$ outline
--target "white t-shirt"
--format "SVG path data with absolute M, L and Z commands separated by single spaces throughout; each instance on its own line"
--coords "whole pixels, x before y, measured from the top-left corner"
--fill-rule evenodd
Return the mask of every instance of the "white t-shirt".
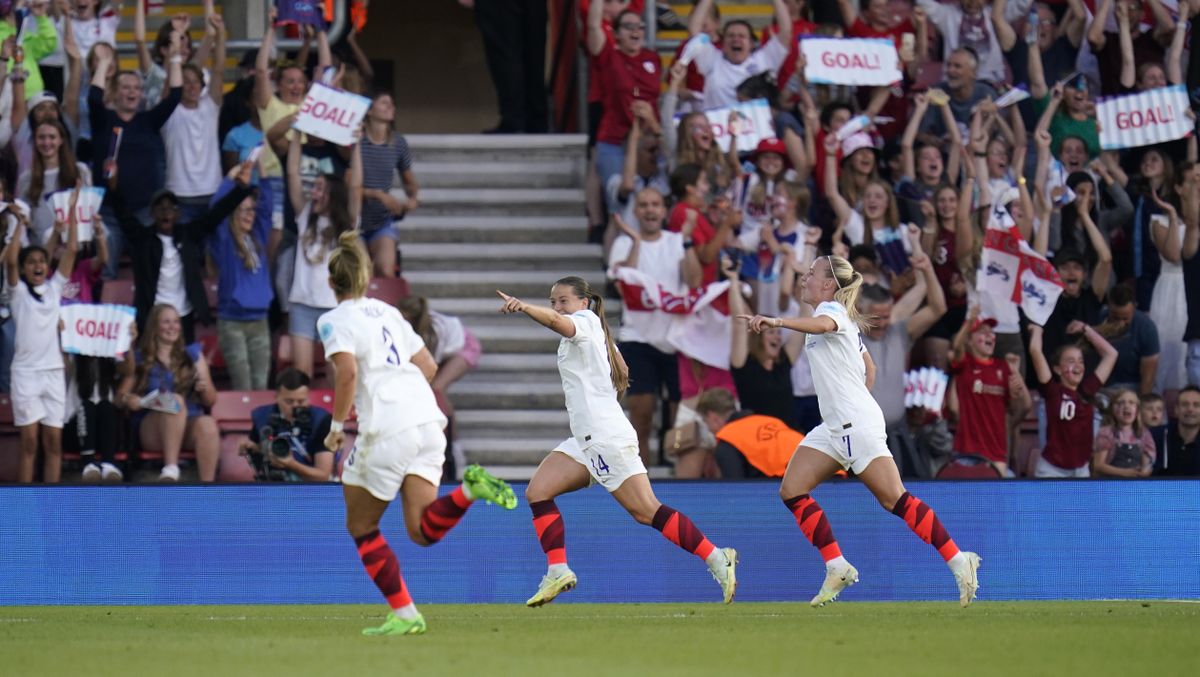
M 862 354 L 866 352 L 857 325 L 850 319 L 844 306 L 836 301 L 819 303 L 812 317 L 828 317 L 836 323 L 836 331 L 805 336 L 805 350 L 808 354 L 810 368 L 822 419 L 833 435 L 844 435 L 842 431 L 848 423 L 865 430 L 877 426 L 882 429 L 885 425 L 881 409 L 867 388 L 865 382 L 866 369 Z
M 303 234 L 308 226 L 310 202 L 295 219 L 300 232 L 295 249 L 296 253 L 292 286 L 289 298 L 289 303 L 297 303 L 318 308 L 333 308 L 338 305 L 336 296 L 328 283 L 328 265 L 333 253 L 334 248 L 326 248 L 319 235 L 306 250 Z M 318 233 L 329 227 L 328 217 L 319 215 L 316 226 Z M 316 260 L 316 263 L 310 263 L 310 259 Z
M 421 371 L 410 359 L 426 346 L 409 324 L 394 307 L 374 299 L 361 298 L 344 301 L 320 317 L 317 324 L 327 358 L 341 352 L 353 355 L 357 363 L 358 376 L 354 402 L 357 412 L 359 434 L 387 436 L 429 422 L 437 422 L 443 427 L 448 423 L 438 406 L 433 392 Z
M 90 20 L 82 21 L 77 19 L 73 20 L 71 25 L 80 54 L 86 56 L 94 45 L 101 41 L 116 47 L 116 34 L 120 21 L 120 16 L 114 12 L 106 12 L 102 15 L 97 16 Z
M 710 42 L 703 45 L 695 59 L 695 63 L 699 71 L 705 78 L 702 106 L 705 111 L 732 105 L 737 103 L 736 88 L 748 78 L 766 71 L 776 72 L 780 67 L 788 55 L 788 47 L 780 42 L 777 36 L 773 36 L 766 44 L 757 49 L 741 64 L 734 64 L 725 58 L 721 50 Z
M 188 109 L 181 102 L 161 129 L 167 160 L 166 188 L 181 197 L 209 196 L 215 193 L 222 179 L 218 133 L 219 108 L 210 97 L 202 95 L 196 109 Z
M 42 195 L 30 203 L 32 208 L 31 224 L 36 241 L 44 244 L 53 228 L 55 220 L 55 214 L 47 197 L 58 190 L 73 189 L 74 185 L 59 187 L 59 178 L 60 169 L 56 167 L 44 170 Z M 28 192 L 32 178 L 31 171 L 24 171 L 18 179 L 16 194 L 28 198 Z M 83 180 L 84 186 L 91 186 L 91 181 L 90 167 L 82 163 L 76 163 L 79 174 Z
M 558 367 L 563 386 L 572 434 L 581 447 L 585 449 L 595 441 L 636 439 L 636 433 L 622 410 L 612 383 L 606 341 L 600 319 L 594 312 L 587 309 L 565 316 L 575 324 L 575 335 L 570 338 L 562 338 L 557 353 Z
M 181 317 L 189 315 L 193 310 L 187 297 L 182 259 L 179 251 L 176 247 L 173 237 L 165 235 L 157 234 L 162 244 L 162 259 L 156 291 L 155 304 L 168 304 L 175 308 Z
M 656 280 L 663 289 L 669 293 L 681 296 L 687 292 L 682 276 L 681 265 L 686 253 L 683 247 L 683 238 L 680 233 L 663 231 L 656 241 L 641 241 L 636 269 Z M 677 351 L 667 340 L 667 333 L 673 320 L 673 316 L 660 310 L 648 311 L 634 311 L 625 306 L 623 310 L 619 339 L 623 342 L 646 343 L 667 354 L 673 354 Z M 613 243 L 609 256 L 609 267 L 612 271 L 617 264 L 627 259 L 634 243 L 627 235 L 621 235 Z
M 457 354 L 465 348 L 466 338 L 466 331 L 461 319 L 433 311 L 429 312 L 434 332 L 437 337 L 437 345 L 433 355 L 435 362 L 441 364 L 444 360 Z
M 58 327 L 61 295 L 68 279 L 56 271 L 39 292 L 42 300 L 35 299 L 26 284 L 22 281 L 12 288 L 10 304 L 13 319 L 16 323 L 15 349 L 11 367 L 13 371 L 22 370 L 27 371 L 60 370 L 65 368 L 60 348 Z

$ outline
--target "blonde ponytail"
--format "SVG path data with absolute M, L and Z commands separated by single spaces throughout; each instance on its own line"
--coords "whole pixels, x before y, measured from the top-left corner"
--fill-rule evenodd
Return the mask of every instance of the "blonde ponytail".
M 371 262 L 357 231 L 352 230 L 342 233 L 338 238 L 336 248 L 331 256 L 328 266 L 331 287 L 338 296 L 349 298 L 359 298 L 365 295 L 370 280 Z
M 873 326 L 871 317 L 860 312 L 857 305 L 863 282 L 863 277 L 861 273 L 854 270 L 852 266 L 846 259 L 835 256 L 829 256 L 830 272 L 836 283 L 838 288 L 834 295 L 834 299 L 845 307 L 850 320 L 856 323 L 862 331 L 868 330 Z

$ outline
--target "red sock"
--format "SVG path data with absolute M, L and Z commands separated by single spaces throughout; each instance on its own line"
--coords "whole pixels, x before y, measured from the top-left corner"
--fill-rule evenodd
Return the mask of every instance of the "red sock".
M 652 521 L 652 526 L 661 532 L 663 536 L 678 546 L 705 560 L 711 554 L 715 547 L 692 522 L 687 516 L 665 505 L 661 505 L 657 511 Z
M 944 528 L 934 511 L 919 499 L 905 492 L 897 502 L 892 511 L 896 515 L 904 519 L 909 528 L 925 542 L 935 547 L 947 563 L 959 553 L 959 549 Z
M 821 507 L 807 494 L 785 499 L 784 503 L 794 516 L 796 522 L 805 536 L 819 551 L 825 562 L 843 556 Z
M 530 503 L 530 508 L 533 515 L 533 524 L 543 550 L 546 554 L 548 565 L 566 564 L 565 543 L 565 528 L 560 512 L 552 499 Z
M 413 603 L 409 594 L 401 573 L 398 561 L 390 547 L 379 531 L 375 530 L 365 536 L 355 538 L 360 557 L 367 572 L 393 609 L 398 610 Z
M 430 544 L 437 543 L 457 524 L 473 502 L 467 498 L 460 485 L 450 493 L 434 501 L 428 505 L 422 514 L 420 528 L 422 533 Z

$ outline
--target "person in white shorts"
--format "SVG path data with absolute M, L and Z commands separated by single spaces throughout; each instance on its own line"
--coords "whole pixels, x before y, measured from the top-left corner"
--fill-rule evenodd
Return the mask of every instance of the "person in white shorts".
M 737 317 L 748 322 L 750 331 L 761 332 L 769 328 L 784 328 L 806 333 L 805 345 L 823 422 L 807 434 L 791 459 L 779 491 L 804 535 L 817 547 L 826 563 L 826 577 L 820 590 L 810 603 L 815 607 L 834 600 L 842 590 L 858 581 L 858 571 L 844 558 L 820 506 L 808 494 L 841 469 L 854 472 L 884 507 L 903 519 L 916 534 L 940 552 L 957 580 L 962 607 L 970 604 L 978 588 L 977 571 L 981 558 L 974 553 L 959 550 L 931 508 L 907 492 L 887 446 L 883 413 L 870 392 L 876 370 L 860 336 L 860 326 L 869 322 L 855 309 L 863 278 L 845 259 L 833 255 L 817 258 L 801 280 L 801 301 L 816 308 L 810 318 L 786 318 L 741 315 Z
M 4 223 L 14 218 L 16 225 L 5 251 L 7 282 L 12 291 L 10 304 L 12 319 L 16 326 L 15 349 L 11 367 L 11 397 L 14 421 L 20 436 L 19 482 L 33 482 L 39 440 L 44 453 L 43 480 L 48 483 L 59 482 L 61 475 L 62 453 L 61 445 L 65 411 L 66 385 L 63 359 L 58 338 L 60 303 L 63 290 L 73 272 L 78 242 L 75 218 L 75 203 L 79 194 L 78 185 L 72 196 L 67 241 L 57 269 L 51 276 L 48 252 L 40 246 L 19 246 L 29 225 L 28 213 L 10 205 L 2 216 Z
M 344 465 L 342 479 L 348 530 L 356 542 L 363 565 L 394 611 L 381 626 L 364 629 L 365 635 L 403 635 L 425 633 L 427 623 L 415 607 L 400 572 L 398 560 L 379 530 L 379 521 L 392 500 L 401 493 L 406 529 L 411 540 L 424 547 L 440 541 L 459 521 L 475 499 L 483 499 L 511 510 L 518 503 L 511 488 L 478 466 L 467 467 L 462 485 L 438 499 L 446 446 L 444 430 L 446 422 L 429 384 L 438 369 L 429 351 L 396 308 L 365 296 L 372 264 L 355 230 L 342 234 L 329 261 L 329 284 L 336 294 L 337 306 L 319 317 L 316 325 L 334 374 L 335 388 L 332 423 L 324 446 L 337 453 L 345 440 L 344 426 L 353 403 L 358 413 L 358 438 Z
M 558 280 L 551 289 L 549 308 L 530 305 L 500 291 L 502 313 L 523 313 L 561 336 L 557 357 L 573 437 L 546 456 L 525 489 L 536 533 L 547 557 L 548 571 L 527 606 L 538 608 L 576 585 L 577 577 L 566 564 L 564 523 L 553 498 L 588 486 L 593 482 L 601 484 L 639 523 L 653 526 L 669 540 L 704 560 L 720 586 L 727 605 L 735 594 L 737 553 L 733 548 L 716 548 L 684 514 L 657 501 L 641 460 L 637 435 L 616 398 L 628 385 L 628 369 L 615 344 L 606 321 L 603 300 L 582 278 L 572 276 Z

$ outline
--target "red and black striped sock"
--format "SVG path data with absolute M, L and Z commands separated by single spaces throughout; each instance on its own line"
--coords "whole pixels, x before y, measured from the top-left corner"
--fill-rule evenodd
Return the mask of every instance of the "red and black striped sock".
M 660 505 L 652 521 L 652 526 L 662 533 L 664 537 L 685 550 L 705 560 L 716 548 L 693 523 L 687 516 L 665 505 Z
M 546 555 L 548 565 L 565 565 L 567 561 L 565 551 L 565 528 L 560 511 L 553 500 L 546 500 L 530 503 L 530 507 L 533 517 L 533 524 L 542 548 Z
M 464 495 L 461 485 L 450 493 L 437 499 L 428 505 L 422 514 L 420 525 L 421 532 L 430 544 L 437 543 L 458 523 L 473 502 Z
M 413 603 L 401 574 L 399 563 L 387 542 L 377 529 L 364 536 L 355 538 L 359 555 L 367 572 L 386 599 L 393 610 L 399 610 Z
M 920 500 L 906 491 L 897 502 L 892 511 L 896 515 L 902 518 L 913 532 L 925 542 L 935 547 L 947 563 L 959 553 L 959 549 L 943 526 L 933 510 Z
M 784 500 L 785 505 L 792 513 L 796 522 L 804 535 L 819 551 L 826 563 L 843 555 L 821 507 L 808 494 L 804 494 Z

